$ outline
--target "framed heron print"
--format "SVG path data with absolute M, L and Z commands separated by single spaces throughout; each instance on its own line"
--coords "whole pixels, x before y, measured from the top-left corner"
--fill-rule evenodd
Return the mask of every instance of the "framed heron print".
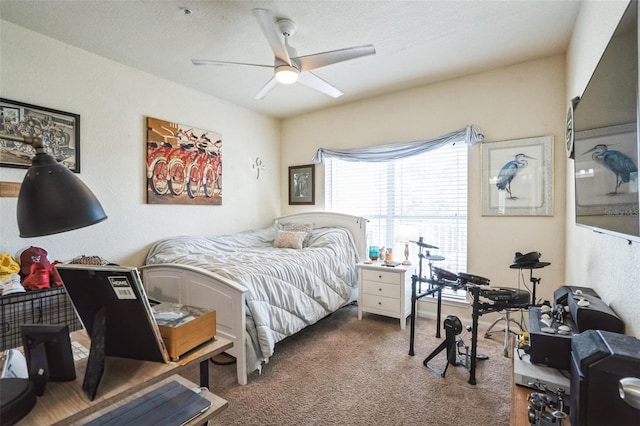
M 486 142 L 482 144 L 482 216 L 551 216 L 553 211 L 553 136 L 545 136 L 524 139 L 496 142 Z

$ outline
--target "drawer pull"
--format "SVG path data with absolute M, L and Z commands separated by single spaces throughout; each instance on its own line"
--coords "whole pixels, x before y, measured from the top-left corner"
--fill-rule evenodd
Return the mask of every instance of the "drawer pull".
M 379 279 L 382 279 L 382 275 L 379 275 Z
M 380 305 L 382 305 L 382 303 L 380 302 L 377 303 Z
M 382 288 L 379 288 L 380 293 L 382 290 Z

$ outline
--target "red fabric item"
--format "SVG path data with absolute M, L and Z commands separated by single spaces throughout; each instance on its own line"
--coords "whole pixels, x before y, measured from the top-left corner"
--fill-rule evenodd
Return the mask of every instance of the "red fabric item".
M 27 290 L 36 290 L 48 288 L 50 287 L 50 280 L 49 267 L 48 262 L 46 267 L 44 263 L 33 263 L 29 274 L 22 282 L 23 287 Z
M 55 270 L 55 265 L 62 262 L 58 262 L 57 260 L 50 264 L 49 272 L 50 278 L 50 287 L 57 287 L 62 286 L 62 281 L 56 269 Z
M 23 251 L 20 255 L 20 260 L 21 270 L 22 274 L 26 276 L 30 274 L 31 270 L 33 264 L 37 263 L 41 263 L 48 270 L 50 266 L 50 263 L 48 259 L 48 254 L 46 250 L 42 248 L 38 247 L 31 246 Z

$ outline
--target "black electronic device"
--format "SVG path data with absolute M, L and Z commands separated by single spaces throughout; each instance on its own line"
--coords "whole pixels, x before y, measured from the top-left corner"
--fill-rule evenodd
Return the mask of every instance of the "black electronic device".
M 461 273 L 458 273 L 459 278 L 463 285 L 464 284 L 471 283 L 471 284 L 484 285 L 489 285 L 490 283 L 490 279 L 477 275 L 476 275 L 465 273 L 459 272 Z
M 32 410 L 36 403 L 37 399 L 33 384 L 27 379 L 11 377 L 12 378 L 0 378 L 0 419 L 3 425 L 11 426 L 15 424 L 27 415 Z
M 594 290 L 583 287 L 564 286 L 553 292 L 556 303 L 553 308 L 549 306 L 533 307 L 529 309 L 530 353 L 531 362 L 538 364 L 545 364 L 549 367 L 565 370 L 570 370 L 572 337 L 587 330 L 602 330 L 610 332 L 620 333 L 624 332 L 624 323 L 606 303 L 599 298 Z
M 579 333 L 578 329 L 570 316 L 563 316 L 562 322 L 556 317 L 551 314 L 551 309 L 547 305 L 548 311 L 541 307 L 532 307 L 529 308 L 529 328 L 530 350 L 529 348 L 530 361 L 535 364 L 544 364 L 548 367 L 567 371 L 570 369 L 571 341 L 572 336 Z
M 567 304 L 571 317 L 580 331 L 596 329 L 619 333 L 624 333 L 624 323 L 607 304 L 598 297 L 584 294 L 578 296 L 568 297 Z
M 76 377 L 68 325 L 64 324 L 53 325 L 45 324 L 23 324 L 21 328 L 23 347 L 30 379 L 34 386 L 36 395 L 40 396 L 44 394 L 46 386 L 49 381 L 73 381 Z
M 631 1 L 616 28 L 575 108 L 572 121 L 574 138 L 573 148 L 575 155 L 575 217 L 577 225 L 587 227 L 596 232 L 611 234 L 630 240 L 640 241 L 640 229 L 638 179 L 638 87 L 637 1 Z
M 592 296 L 599 297 L 596 291 L 590 288 L 577 286 L 562 286 L 554 291 L 554 300 L 556 305 L 562 305 L 566 306 L 568 302 L 567 301 L 569 295 L 572 295 L 572 297 L 579 297 L 584 294 Z
M 431 268 L 433 276 L 437 281 L 445 284 L 450 283 L 455 283 L 456 287 L 458 284 L 458 279 L 459 279 L 458 275 L 445 269 L 436 267 L 435 266 Z
M 479 292 L 480 296 L 498 303 L 510 302 L 508 304 L 510 308 L 515 308 L 528 307 L 530 300 L 530 294 L 528 291 L 520 289 L 512 288 L 489 287 L 487 288 L 481 288 Z
M 627 378 L 640 378 L 640 340 L 630 336 L 598 330 L 589 330 L 574 337 L 572 342 L 571 359 L 571 424 L 576 426 L 607 425 L 640 425 L 640 411 L 623 400 L 620 395 L 620 380 Z
M 537 252 L 531 252 L 524 254 L 520 252 L 516 252 L 514 256 L 514 264 L 529 264 L 538 262 L 539 259 L 541 255 L 541 253 Z

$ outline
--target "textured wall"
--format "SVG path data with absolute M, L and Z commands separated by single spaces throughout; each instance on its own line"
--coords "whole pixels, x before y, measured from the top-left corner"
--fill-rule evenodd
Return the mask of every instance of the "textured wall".
M 553 217 L 482 217 L 481 212 L 481 146 L 469 147 L 468 272 L 490 278 L 493 286 L 518 286 L 518 271 L 509 269 L 515 252 L 541 251 L 543 260 L 553 263 L 549 267 L 537 270 L 535 276 L 543 279 L 536 296 L 549 299 L 556 287 L 564 283 L 564 239 L 565 213 L 564 96 L 565 56 L 557 56 L 460 78 L 349 104 L 285 120 L 282 129 L 282 166 L 308 163 L 317 148 L 354 147 L 416 140 L 438 136 L 471 124 L 477 124 L 485 133 L 485 143 L 547 135 L 555 136 L 554 165 L 554 202 Z M 324 202 L 324 168 L 320 165 L 317 169 L 317 205 L 322 206 Z M 306 209 L 299 206 L 287 206 L 283 197 L 283 214 Z M 464 315 L 470 312 L 447 307 L 443 312 Z M 281 189 L 286 195 L 286 182 L 282 180 Z M 528 272 L 524 283 L 529 284 Z
M 42 246 L 50 252 L 50 259 L 66 260 L 81 254 L 99 255 L 113 262 L 132 265 L 141 264 L 151 243 L 165 236 L 179 234 L 221 234 L 270 224 L 280 211 L 279 176 L 279 122 L 255 113 L 72 47 L 2 20 L 0 31 L 1 76 L 0 91 L 4 98 L 81 114 L 81 178 L 99 198 L 109 218 L 100 224 L 66 233 L 46 237 L 26 239 L 19 238 L 15 216 L 17 198 L 0 198 L 0 252 L 13 253 L 28 245 Z M 223 206 L 159 205 L 146 205 L 146 136 L 145 119 L 147 115 L 221 133 L 223 138 Z M 22 182 L 25 170 L 4 168 L 0 169 L 0 181 Z M 266 168 L 258 181 L 252 165 L 256 157 L 261 157 Z

